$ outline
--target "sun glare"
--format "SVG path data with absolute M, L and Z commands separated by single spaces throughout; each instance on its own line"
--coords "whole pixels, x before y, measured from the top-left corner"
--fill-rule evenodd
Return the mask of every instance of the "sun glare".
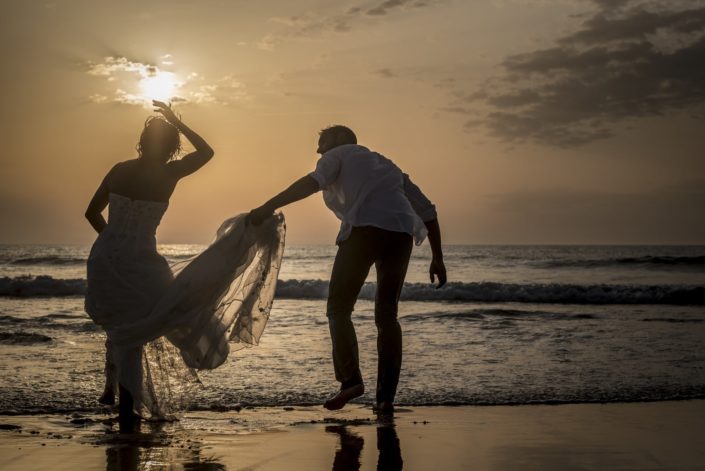
M 179 84 L 174 74 L 170 72 L 158 70 L 152 74 L 142 78 L 139 82 L 139 87 L 142 94 L 147 100 L 153 100 L 168 101 L 175 96 Z

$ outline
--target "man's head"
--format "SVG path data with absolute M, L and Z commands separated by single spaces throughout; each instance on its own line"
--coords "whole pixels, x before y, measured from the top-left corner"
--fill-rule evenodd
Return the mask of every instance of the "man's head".
M 322 154 L 338 146 L 348 144 L 357 144 L 357 139 L 355 133 L 348 127 L 341 125 L 332 125 L 320 131 L 318 145 L 317 153 Z

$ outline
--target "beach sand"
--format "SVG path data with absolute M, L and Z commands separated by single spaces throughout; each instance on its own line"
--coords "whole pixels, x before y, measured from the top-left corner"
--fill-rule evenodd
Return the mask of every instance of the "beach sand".
M 0 417 L 0 470 L 56 469 L 87 470 L 100 469 L 118 470 L 155 469 L 307 470 L 396 469 L 441 471 L 445 470 L 705 470 L 705 400 L 688 401 L 612 404 L 533 405 L 516 406 L 401 407 L 393 418 L 375 416 L 368 407 L 352 405 L 341 411 L 329 412 L 317 407 L 269 408 L 245 408 L 238 412 L 188 412 L 179 422 L 143 425 L 141 433 L 133 435 L 118 435 L 108 414 L 21 415 Z

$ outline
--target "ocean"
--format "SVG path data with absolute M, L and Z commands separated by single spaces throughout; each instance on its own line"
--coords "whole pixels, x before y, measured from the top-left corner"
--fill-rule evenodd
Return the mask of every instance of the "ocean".
M 448 246 L 444 249 L 449 282 L 443 289 L 435 289 L 428 280 L 429 247 L 415 247 L 399 311 L 404 338 L 403 370 L 396 401 L 408 405 L 472 404 L 477 405 L 640 401 L 705 398 L 705 246 Z M 104 333 L 94 325 L 82 309 L 88 246 L 45 245 L 0 245 L 0 415 L 102 410 L 97 401 L 103 386 Z M 199 373 L 204 387 L 192 405 L 195 410 L 226 410 L 246 405 L 273 406 L 319 404 L 337 388 L 333 373 L 325 307 L 328 281 L 336 246 L 287 246 L 272 314 L 259 346 L 234 353 L 220 369 Z M 373 318 L 374 276 L 372 272 L 353 314 L 361 350 L 361 367 L 368 391 L 358 402 L 373 402 L 376 368 L 376 331 Z M 201 245 L 159 245 L 160 252 L 173 264 L 184 260 L 204 249 Z

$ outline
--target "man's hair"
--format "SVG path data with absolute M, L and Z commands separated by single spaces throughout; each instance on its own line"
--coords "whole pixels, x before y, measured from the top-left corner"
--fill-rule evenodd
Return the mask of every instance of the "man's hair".
M 349 128 L 345 126 L 341 125 L 333 125 L 323 129 L 319 133 L 320 136 L 331 136 L 335 142 L 339 145 L 348 144 L 357 144 L 357 139 L 355 133 Z

